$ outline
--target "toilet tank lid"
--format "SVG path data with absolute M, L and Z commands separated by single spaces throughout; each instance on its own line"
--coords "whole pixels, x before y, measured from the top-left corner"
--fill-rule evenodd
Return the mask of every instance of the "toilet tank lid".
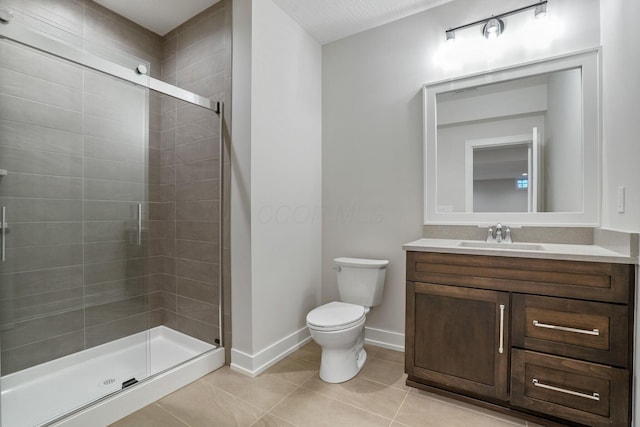
M 389 264 L 389 260 L 381 260 L 365 259 L 342 257 L 334 259 L 334 263 L 338 266 L 358 267 L 363 268 L 384 268 Z

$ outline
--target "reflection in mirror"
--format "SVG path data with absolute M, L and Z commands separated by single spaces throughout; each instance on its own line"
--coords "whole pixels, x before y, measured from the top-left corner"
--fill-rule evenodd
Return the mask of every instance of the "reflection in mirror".
M 436 98 L 437 108 L 437 157 L 439 190 L 446 189 L 438 192 L 438 211 L 443 212 L 579 212 L 582 208 L 582 113 L 581 68 L 574 68 L 529 77 L 438 94 Z M 517 183 L 523 184 L 523 175 L 533 184 L 519 189 Z M 470 144 L 479 145 L 477 149 L 469 151 Z
M 532 188 L 528 181 L 528 154 L 529 148 L 525 143 L 508 147 L 475 148 L 473 152 L 472 191 L 472 205 L 466 210 L 472 212 L 523 212 L 532 211 L 529 205 L 529 192 Z
M 540 204 L 539 197 L 539 148 L 537 127 L 529 134 L 517 135 L 499 138 L 491 138 L 465 141 L 465 212 L 537 212 Z
M 599 49 L 588 51 L 474 75 L 432 83 L 424 86 L 425 200 L 425 224 L 490 224 L 499 222 L 517 225 L 598 226 L 600 210 L 600 156 L 601 117 L 599 91 Z

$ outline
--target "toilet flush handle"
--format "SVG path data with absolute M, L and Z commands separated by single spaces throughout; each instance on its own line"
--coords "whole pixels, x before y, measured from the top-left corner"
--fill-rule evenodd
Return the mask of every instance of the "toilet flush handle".
M 336 266 L 332 268 L 338 272 L 342 271 L 341 270 L 341 266 Z

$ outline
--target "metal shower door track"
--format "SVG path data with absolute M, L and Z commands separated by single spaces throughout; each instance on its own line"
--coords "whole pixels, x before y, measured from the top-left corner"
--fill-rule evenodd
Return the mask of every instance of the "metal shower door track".
M 142 67 L 132 69 L 113 63 L 98 56 L 52 38 L 44 34 L 29 28 L 19 22 L 0 20 L 0 37 L 38 50 L 86 67 L 133 83 L 207 109 L 219 114 L 220 110 L 220 102 L 213 103 L 207 98 L 164 82 L 139 72 Z

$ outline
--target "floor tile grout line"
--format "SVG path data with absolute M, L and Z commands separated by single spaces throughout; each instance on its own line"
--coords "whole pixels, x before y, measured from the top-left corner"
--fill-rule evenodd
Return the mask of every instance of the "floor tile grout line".
M 339 401 L 340 402 L 354 407 L 360 410 L 371 413 L 386 419 L 391 419 L 393 422 L 393 419 L 381 414 L 377 413 L 365 408 L 359 406 L 355 404 L 348 403 L 343 401 L 338 398 L 332 396 L 312 389 L 304 384 L 310 381 L 306 380 L 300 387 L 304 388 L 304 389 L 319 395 L 330 399 Z M 367 381 L 371 382 L 376 385 L 384 385 L 385 388 L 389 388 L 405 393 L 405 395 L 399 407 L 401 406 L 409 391 L 403 390 L 384 384 L 375 382 L 370 380 L 366 378 L 360 378 L 360 380 Z
M 379 381 L 377 381 L 368 377 L 363 376 L 360 378 L 370 381 L 379 385 L 384 385 L 382 386 L 390 387 L 404 392 L 408 392 L 411 390 L 404 389 L 397 386 L 391 384 L 387 384 Z
M 253 424 L 266 415 L 269 414 L 277 417 L 276 415 L 269 413 L 272 409 L 300 388 L 302 387 L 302 384 L 297 384 L 286 380 L 282 378 L 278 378 L 281 380 L 291 385 L 294 385 L 295 387 L 292 391 L 287 394 L 268 409 L 264 410 L 258 407 L 254 404 L 222 388 L 203 379 L 200 379 L 208 385 L 222 391 L 226 394 L 235 398 L 259 410 L 261 413 L 257 420 Z M 305 382 L 309 380 L 313 375 L 303 381 Z M 288 422 L 288 420 L 284 420 Z
M 292 422 L 280 416 L 278 416 L 270 412 L 266 412 L 266 413 L 262 415 L 259 419 L 254 422 L 251 426 L 255 426 L 257 422 L 264 418 L 264 417 L 268 415 L 269 416 L 285 422 L 295 427 L 299 427 L 299 425 Z
M 302 383 L 301 384 L 297 384 L 296 387 L 270 407 L 260 418 L 261 418 L 268 414 L 275 417 L 283 420 L 290 424 L 297 426 L 298 425 L 294 423 L 271 412 L 272 410 L 302 387 L 302 385 L 311 379 L 315 374 L 308 378 Z
M 409 395 L 410 391 L 408 390 L 407 390 L 403 399 L 392 419 L 391 423 L 389 424 L 390 426 L 395 422 L 397 417 L 406 401 Z
M 370 353 L 367 353 L 369 358 L 370 356 L 372 360 L 374 360 L 401 366 L 405 367 L 404 366 L 404 362 L 397 362 L 383 358 L 375 356 L 376 355 L 370 355 Z
M 503 418 L 502 414 L 496 413 L 494 411 L 488 410 L 492 413 L 487 413 L 480 410 L 480 408 L 462 406 L 455 401 L 449 401 L 450 398 L 443 397 L 432 393 L 433 396 L 422 394 L 418 389 L 414 394 L 441 404 L 447 406 L 452 410 L 464 412 L 475 415 L 509 424 L 515 427 L 526 427 L 526 424 L 518 424 L 509 419 Z M 408 392 L 411 393 L 413 389 Z
M 265 411 L 254 404 L 232 393 L 217 385 L 210 383 L 204 379 L 200 379 L 206 386 L 214 388 L 221 391 L 227 395 L 239 400 L 240 401 L 247 404 L 252 407 L 260 411 L 261 413 L 261 417 Z
M 186 426 L 188 427 L 192 427 L 191 425 L 184 420 L 170 412 L 163 407 L 158 403 L 154 403 L 155 405 L 156 406 L 165 413 L 181 422 Z
M 297 387 L 301 386 L 302 384 L 297 383 L 289 380 L 287 380 L 283 378 L 278 378 L 281 380 L 289 384 L 293 385 Z M 306 382 L 310 377 L 306 379 L 303 381 Z M 317 370 L 316 373 L 317 375 Z
M 417 393 L 418 395 L 423 397 L 437 402 L 447 406 L 452 409 L 465 412 L 476 415 L 485 417 L 512 424 L 515 426 L 518 426 L 509 420 L 503 419 L 497 414 L 485 413 L 473 407 L 470 408 L 465 406 L 459 405 L 456 401 L 451 402 L 451 401 L 439 398 L 440 396 L 436 395 L 432 396 L 428 396 L 423 394 Z
M 299 388 L 303 388 L 308 391 L 319 396 L 332 400 L 359 410 L 376 416 L 387 420 L 394 421 L 389 418 L 366 409 L 360 407 L 354 404 L 349 403 L 345 401 L 340 400 L 336 398 L 319 393 L 306 387 L 302 387 L 304 383 L 299 386 Z

